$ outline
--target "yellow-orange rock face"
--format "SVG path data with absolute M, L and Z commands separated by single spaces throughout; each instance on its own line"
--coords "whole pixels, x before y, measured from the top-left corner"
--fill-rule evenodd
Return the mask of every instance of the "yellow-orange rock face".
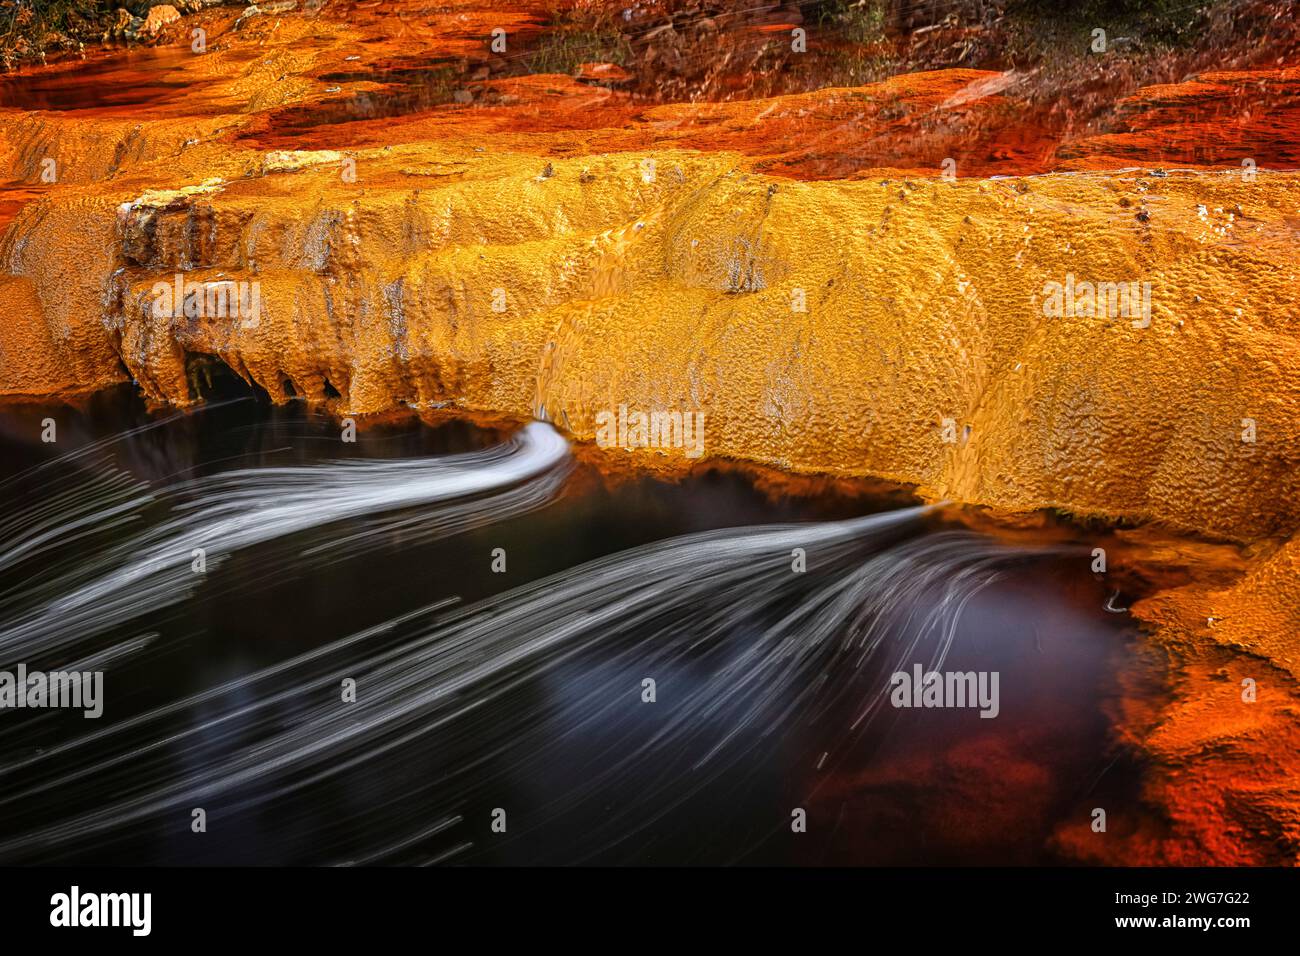
M 1300 178 L 1287 174 L 1168 174 L 1053 175 L 1017 180 L 798 182 L 755 175 L 734 155 L 663 152 L 554 160 L 440 144 L 335 153 L 232 153 L 205 164 L 206 178 L 151 192 L 142 174 L 60 191 L 21 213 L 0 251 L 10 275 L 3 288 L 39 335 L 4 364 L 2 388 L 14 392 L 97 386 L 116 376 L 119 360 L 150 396 L 182 404 L 193 400 L 184 366 L 188 353 L 215 354 L 280 400 L 293 393 L 324 400 L 326 380 L 341 396 L 337 411 L 365 415 L 411 404 L 546 415 L 582 439 L 594 438 L 597 412 L 620 407 L 704 412 L 707 454 L 764 461 L 792 470 L 880 476 L 918 485 L 929 495 L 1020 508 L 1050 506 L 1175 525 L 1240 538 L 1291 532 L 1299 445 L 1295 368 L 1300 299 L 1289 224 L 1300 204 Z M 1144 315 L 1045 315 L 1046 284 L 1075 281 L 1151 283 L 1149 325 Z M 194 283 L 256 283 L 261 308 L 254 323 L 246 316 L 157 313 L 155 287 L 173 288 L 177 274 Z

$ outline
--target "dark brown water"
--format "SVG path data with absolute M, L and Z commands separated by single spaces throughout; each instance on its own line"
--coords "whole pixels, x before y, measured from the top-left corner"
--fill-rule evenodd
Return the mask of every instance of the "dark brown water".
M 101 53 L 84 61 L 72 60 L 0 79 L 0 107 L 32 111 L 43 110 L 60 112 L 117 111 L 139 106 L 155 107 L 185 99 L 200 91 L 200 85 L 182 80 L 175 70 L 185 66 L 194 55 L 186 46 Z
M 991 544 L 929 518 L 874 539 L 834 564 L 814 560 L 794 590 L 768 602 L 764 583 L 665 610 L 502 668 L 459 694 L 472 708 L 441 724 L 431 710 L 388 721 L 359 748 L 334 744 L 294 770 L 127 815 L 132 799 L 148 804 L 180 780 L 258 751 L 308 723 L 337 700 L 339 678 L 355 673 L 365 694 L 389 692 L 366 682 L 385 653 L 409 646 L 401 666 L 415 677 L 455 639 L 440 623 L 464 607 L 472 623 L 509 611 L 506 596 L 587 562 L 683 535 L 733 528 L 834 521 L 897 508 L 898 501 L 848 494 L 773 499 L 738 472 L 703 469 L 682 482 L 615 479 L 582 464 L 546 506 L 432 541 L 408 528 L 375 535 L 363 552 L 329 546 L 370 526 L 366 521 L 334 522 L 233 554 L 193 594 L 94 637 L 102 649 L 149 641 L 107 667 L 105 715 L 96 722 L 66 711 L 0 712 L 0 858 L 6 862 L 259 863 L 1024 863 L 1061 862 L 1052 835 L 1088 821 L 1092 806 L 1133 805 L 1139 770 L 1112 742 L 1106 713 L 1121 669 L 1135 665 L 1128 618 L 1101 609 L 1111 592 L 1088 571 L 1086 553 L 986 561 Z M 438 456 L 487 449 L 506 435 L 456 421 L 433 428 L 413 420 L 363 430 L 354 445 L 338 442 L 338 426 L 297 403 L 277 408 L 252 399 L 209 409 L 112 441 L 99 453 L 51 465 L 54 458 L 158 420 L 123 388 L 92 398 L 82 410 L 24 405 L 0 411 L 4 519 L 47 499 L 58 475 L 102 459 L 153 487 L 249 467 Z M 765 631 L 809 594 L 871 561 L 910 561 L 937 571 L 888 615 L 877 657 L 830 655 L 783 677 L 754 682 L 761 667 L 747 656 Z M 977 566 L 994 568 L 997 579 L 973 593 L 956 617 L 944 669 L 999 672 L 1000 714 L 989 720 L 968 709 L 882 710 L 857 727 L 864 703 L 888 681 L 898 647 L 918 639 L 916 660 L 930 660 L 922 621 L 945 597 L 945 583 Z M 60 560 L 103 553 L 124 528 L 73 540 L 0 576 L 0 612 Z M 361 645 L 338 648 L 299 668 L 199 696 L 386 622 Z M 600 614 L 617 595 L 593 587 L 586 602 L 580 575 L 567 583 L 586 613 Z M 162 718 L 129 728 L 132 718 L 180 700 L 185 704 Z M 111 757 L 120 759 L 71 784 L 47 785 Z M 107 813 L 88 836 L 57 827 Z M 37 440 L 47 416 L 59 423 L 56 445 Z M 207 811 L 207 833 L 191 832 L 191 809 Z M 489 570 L 496 547 L 510 555 L 506 574 Z M 640 698 L 647 674 L 658 683 L 655 704 Z M 794 809 L 807 812 L 807 832 L 790 829 Z M 405 621 L 399 617 L 439 601 L 455 602 Z M 508 811 L 506 833 L 491 829 L 496 808 Z M 55 752 L 93 732 L 104 739 Z M 537 636 L 558 626 L 539 612 Z M 25 839 L 44 830 L 58 837 L 43 844 Z M 138 523 L 164 520 L 146 508 Z

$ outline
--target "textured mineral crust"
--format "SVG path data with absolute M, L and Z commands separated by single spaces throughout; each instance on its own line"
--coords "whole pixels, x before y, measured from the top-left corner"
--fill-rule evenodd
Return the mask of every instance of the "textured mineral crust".
M 0 98 L 0 220 L 10 219 L 0 240 L 0 396 L 64 395 L 133 380 L 148 398 L 183 406 L 202 400 L 194 365 L 217 360 L 279 402 L 305 397 L 338 415 L 366 416 L 414 406 L 546 418 L 582 442 L 595 438 L 598 414 L 623 407 L 705 413 L 705 453 L 805 474 L 882 478 L 914 487 L 922 498 L 988 506 L 1006 515 L 1050 508 L 1235 543 L 1234 568 L 1172 584 L 1134 608 L 1169 661 L 1172 691 L 1160 704 L 1116 717 L 1154 764 L 1146 798 L 1168 818 L 1166 833 L 1132 832 L 1107 844 L 1063 832 L 1060 844 L 1082 859 L 1295 863 L 1300 847 L 1297 614 L 1300 432 L 1300 76 L 1293 50 L 1172 82 L 1115 92 L 1105 120 L 1071 126 L 1045 111 L 1032 73 L 965 66 L 764 97 L 667 102 L 645 94 L 634 71 L 581 50 L 572 73 L 533 73 L 521 53 L 543 33 L 542 12 L 480 4 L 390 4 L 204 11 L 157 27 L 176 44 L 137 56 L 33 70 Z M 129 92 L 74 105 L 78 69 Z M 793 18 L 774 16 L 750 32 L 787 43 Z M 1100 304 L 1081 290 L 1103 284 L 1136 293 Z M 1242 701 L 1243 677 L 1258 680 L 1258 700 Z M 519 45 L 492 52 L 494 28 Z M 190 48 L 193 27 L 207 31 L 204 53 Z

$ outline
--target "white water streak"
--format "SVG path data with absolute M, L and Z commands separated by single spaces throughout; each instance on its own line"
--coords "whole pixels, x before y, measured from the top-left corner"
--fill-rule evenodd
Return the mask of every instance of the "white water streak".
M 825 750 L 840 751 L 887 696 L 885 680 L 862 684 L 868 666 L 900 667 L 926 655 L 933 669 L 943 666 L 964 603 L 996 577 L 998 565 L 1026 554 L 969 534 L 935 534 L 885 547 L 913 527 L 925 509 L 916 508 L 847 521 L 706 532 L 644 546 L 582 565 L 455 613 L 395 647 L 369 651 L 366 644 L 381 635 L 406 631 L 432 608 L 416 612 L 84 738 L 1 768 L 2 807 L 132 770 L 130 787 L 98 808 L 0 843 L 0 859 L 24 858 L 40 848 L 100 842 L 166 818 L 175 821 L 194 805 L 234 815 L 262 805 L 307 799 L 306 790 L 342 776 L 362 786 L 427 748 L 469 744 L 472 752 L 443 767 L 444 789 L 393 793 L 377 789 L 369 816 L 327 824 L 314 834 L 313 860 L 364 831 L 372 848 L 359 856 L 338 850 L 335 862 L 369 862 L 431 850 L 417 845 L 483 791 L 480 767 L 499 761 L 513 773 L 544 776 L 563 739 L 615 733 L 623 740 L 563 801 L 570 808 L 650 761 L 662 771 L 633 805 L 602 817 L 603 847 L 626 840 L 742 762 L 753 748 L 799 721 L 813 721 L 847 699 L 857 720 L 829 729 Z M 631 661 L 647 675 L 706 662 L 705 676 L 663 711 L 663 722 L 647 740 L 624 731 L 630 691 L 618 668 Z M 514 712 L 513 698 L 598 646 L 610 676 L 596 681 L 568 706 L 562 731 Z M 211 748 L 211 759 L 188 761 L 184 773 L 164 772 L 168 754 Z M 338 701 L 339 677 L 356 676 L 361 691 L 355 704 Z M 791 572 L 793 548 L 808 552 L 808 574 Z
M 82 534 L 138 521 L 144 508 L 163 499 L 171 504 L 172 516 L 56 573 L 40 575 L 26 587 L 5 594 L 0 632 L 0 661 L 58 658 L 91 637 L 186 598 L 205 576 L 194 570 L 195 550 L 201 548 L 208 573 L 231 553 L 338 521 L 403 511 L 395 522 L 348 536 L 344 542 L 354 555 L 397 526 L 424 536 L 447 535 L 543 505 L 558 492 L 570 461 L 567 443 L 549 424 L 531 423 L 508 442 L 485 450 L 437 458 L 369 461 L 348 460 L 297 467 L 277 467 L 237 470 L 182 484 L 154 493 L 118 474 L 100 477 L 23 513 L 6 523 L 22 530 L 0 546 L 0 569 L 28 561 L 55 542 L 66 545 Z

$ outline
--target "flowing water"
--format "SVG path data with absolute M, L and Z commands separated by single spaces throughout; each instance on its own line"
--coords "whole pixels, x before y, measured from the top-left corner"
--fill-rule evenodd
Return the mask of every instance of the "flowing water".
M 4 711 L 0 718 L 0 860 L 168 863 L 1024 863 L 1060 861 L 1053 834 L 1087 822 L 1091 807 L 1133 800 L 1140 768 L 1112 742 L 1108 714 L 1136 645 L 1127 617 L 1103 610 L 1110 593 L 1089 572 L 1086 548 L 1012 544 L 965 530 L 944 513 L 853 489 L 777 496 L 737 470 L 701 467 L 682 480 L 619 476 L 576 457 L 548 424 L 501 429 L 410 419 L 367 428 L 343 443 L 338 424 L 297 403 L 279 407 L 236 393 L 194 412 L 149 412 L 126 388 L 97 395 L 80 408 L 28 405 L 0 410 L 4 471 L 0 476 L 0 669 L 104 671 L 102 718 L 67 710 Z M 998 674 L 998 716 L 987 720 L 974 708 L 908 709 L 891 705 L 890 676 L 917 666 Z M 40 442 L 44 418 L 56 420 L 57 442 Z

